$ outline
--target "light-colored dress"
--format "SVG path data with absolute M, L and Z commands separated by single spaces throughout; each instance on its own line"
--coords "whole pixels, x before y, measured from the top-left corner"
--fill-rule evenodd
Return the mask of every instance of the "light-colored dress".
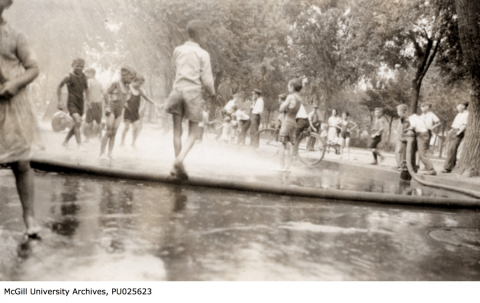
M 33 151 L 38 148 L 44 148 L 43 142 L 40 135 L 32 98 L 28 88 L 24 87 L 13 98 L 9 99 L 0 98 L 0 163 L 10 163 L 25 160 L 29 160 Z M 28 45 L 25 35 L 8 24 L 4 23 L 0 25 L 0 70 L 4 77 L 7 81 L 16 78 L 24 73 L 26 68 L 32 68 L 38 66 L 33 52 Z
M 338 134 L 338 130 L 336 126 L 337 125 L 342 121 L 341 117 L 337 116 L 331 116 L 328 120 L 329 129 L 328 130 L 328 135 L 327 139 L 329 143 L 336 144 L 337 142 Z

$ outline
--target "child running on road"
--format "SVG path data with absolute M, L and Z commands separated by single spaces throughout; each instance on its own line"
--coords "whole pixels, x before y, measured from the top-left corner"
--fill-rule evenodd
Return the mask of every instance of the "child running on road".
M 112 153 L 115 141 L 115 137 L 119 126 L 122 121 L 125 104 L 131 97 L 130 85 L 136 76 L 136 71 L 130 67 L 123 67 L 121 70 L 120 80 L 113 82 L 105 95 L 106 107 L 105 113 L 107 130 L 102 140 L 100 156 L 102 159 L 106 159 L 105 151 L 107 144 L 109 145 L 108 157 L 112 159 Z M 112 101 L 110 101 L 110 95 L 114 96 Z
M 12 5 L 13 0 L 0 0 L 0 164 L 6 164 L 11 167 L 16 180 L 16 185 L 22 206 L 24 222 L 26 226 L 25 235 L 29 238 L 37 238 L 40 228 L 36 221 L 34 214 L 34 175 L 30 165 L 30 159 L 31 153 L 35 147 L 43 148 L 43 144 L 37 126 L 37 121 L 31 101 L 30 93 L 26 86 L 32 82 L 39 74 L 39 70 L 35 55 L 31 49 L 24 34 L 10 26 L 1 16 L 5 10 Z
M 175 178 L 179 180 L 188 180 L 188 176 L 184 168 L 183 162 L 194 144 L 199 132 L 199 123 L 203 121 L 203 111 L 205 102 L 202 97 L 202 89 L 204 88 L 212 96 L 215 94 L 214 83 L 209 53 L 200 46 L 205 44 L 208 32 L 207 28 L 203 22 L 196 20 L 191 20 L 187 26 L 187 31 L 189 36 L 189 40 L 174 50 L 174 56 L 176 68 L 176 74 L 173 89 L 167 101 L 166 111 L 171 114 L 173 118 L 175 158 L 171 174 Z M 185 117 L 189 122 L 189 134 L 185 146 L 182 147 L 182 121 Z
M 145 78 L 141 75 L 137 75 L 134 80 L 130 85 L 131 96 L 129 100 L 125 103 L 124 120 L 125 126 L 123 131 L 122 136 L 121 146 L 124 146 L 125 138 L 130 127 L 132 125 L 133 136 L 132 147 L 136 149 L 136 141 L 138 137 L 141 127 L 141 118 L 140 114 L 143 110 L 144 104 L 140 102 L 142 98 L 148 102 L 158 107 L 158 105 L 149 97 L 147 95 L 144 89 L 141 86 L 145 83 Z
M 296 134 L 297 126 L 296 117 L 302 103 L 302 99 L 299 93 L 303 87 L 302 80 L 300 79 L 293 79 L 288 84 L 288 88 L 289 94 L 287 98 L 280 106 L 279 112 L 285 112 L 285 114 L 280 131 L 281 150 L 280 153 L 281 158 L 279 171 L 288 172 L 290 171 L 290 166 L 293 153 L 293 148 L 297 138 Z M 287 158 L 285 162 L 285 149 L 287 152 Z
M 83 71 L 86 62 L 82 59 L 78 58 L 72 62 L 73 71 L 65 76 L 58 86 L 57 91 L 58 108 L 62 111 L 61 90 L 64 85 L 67 85 L 68 90 L 67 109 L 69 113 L 72 117 L 75 123 L 67 135 L 63 143 L 63 146 L 67 147 L 69 141 L 74 134 L 79 148 L 82 148 L 81 136 L 81 132 L 80 130 L 82 121 L 82 117 L 84 113 L 84 96 L 88 86 L 87 79 Z M 90 107 L 88 99 L 87 101 L 87 108 Z

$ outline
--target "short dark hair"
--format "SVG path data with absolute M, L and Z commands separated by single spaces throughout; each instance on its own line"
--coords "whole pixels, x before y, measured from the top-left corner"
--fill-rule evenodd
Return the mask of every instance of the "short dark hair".
M 397 106 L 397 110 L 399 110 L 403 113 L 409 112 L 408 111 L 408 106 L 405 104 L 401 104 Z
M 342 113 L 346 114 L 347 117 L 351 116 L 350 115 L 348 111 L 345 111 Z
M 131 76 L 135 78 L 137 75 L 136 71 L 131 67 L 129 66 L 124 66 L 121 68 L 121 72 L 125 72 L 123 71 L 130 73 Z
M 76 58 L 78 59 L 74 59 L 72 63 L 72 66 L 77 64 L 81 64 L 81 63 L 85 64 L 85 60 L 81 58 Z
M 206 25 L 203 21 L 197 20 L 190 20 L 192 21 L 188 22 L 187 27 L 186 27 L 189 37 L 194 39 L 199 37 L 199 36 L 207 30 L 207 26 Z
M 302 79 L 298 78 L 295 78 L 289 81 L 289 85 L 291 85 L 294 89 L 296 92 L 300 92 L 302 90 L 303 86 Z

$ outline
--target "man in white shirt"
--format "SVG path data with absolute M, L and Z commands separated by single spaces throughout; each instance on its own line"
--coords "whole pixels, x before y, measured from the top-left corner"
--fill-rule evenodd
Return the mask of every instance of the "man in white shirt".
M 239 123 L 240 131 L 241 129 L 240 134 L 238 140 L 238 144 L 240 145 L 244 145 L 245 143 L 246 136 L 249 128 L 250 128 L 251 122 L 250 116 L 244 112 L 240 110 L 236 110 L 236 116 L 237 120 Z
M 264 102 L 261 96 L 262 95 L 262 91 L 256 88 L 253 92 L 253 96 L 252 96 L 254 101 L 252 106 L 251 125 L 251 139 L 250 146 L 257 148 L 259 147 L 259 138 L 257 134 L 258 133 L 261 120 L 261 116 L 263 112 L 264 108 Z
M 435 171 L 432 163 L 428 155 L 428 150 L 429 142 L 430 138 L 429 131 L 425 123 L 419 115 L 413 114 L 408 118 L 410 126 L 406 129 L 408 130 L 411 129 L 415 131 L 416 135 L 416 146 L 418 150 L 420 161 L 425 165 L 426 175 L 436 175 L 436 171 Z
M 428 148 L 430 143 L 433 131 L 438 127 L 441 125 L 440 119 L 431 111 L 432 105 L 429 103 L 422 103 L 420 108 L 422 113 L 420 117 L 423 121 L 424 121 L 429 133 L 429 141 Z
M 456 165 L 456 161 L 458 148 L 464 136 L 464 135 L 468 120 L 468 111 L 466 109 L 469 103 L 462 102 L 457 105 L 458 114 L 453 122 L 452 127 L 448 134 L 449 140 L 447 152 L 447 157 L 444 164 L 444 169 L 441 173 L 450 173 Z

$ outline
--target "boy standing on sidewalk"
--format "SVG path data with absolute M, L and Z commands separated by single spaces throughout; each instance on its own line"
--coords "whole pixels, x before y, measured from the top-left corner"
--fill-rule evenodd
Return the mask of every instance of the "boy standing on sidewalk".
M 449 139 L 447 153 L 447 157 L 444 164 L 444 169 L 441 173 L 451 173 L 456 164 L 457 153 L 459 145 L 463 139 L 468 120 L 468 112 L 466 110 L 468 103 L 461 102 L 457 106 L 458 113 L 452 125 L 452 129 L 449 131 L 448 136 Z
M 197 20 L 193 20 L 188 23 L 187 28 L 189 40 L 174 50 L 174 57 L 176 68 L 176 74 L 173 89 L 167 101 L 166 111 L 172 115 L 173 119 L 175 159 L 171 173 L 172 176 L 180 180 L 187 180 L 188 176 L 184 168 L 183 163 L 185 158 L 193 146 L 198 135 L 199 129 L 199 123 L 203 121 L 203 111 L 205 102 L 202 97 L 202 91 L 203 87 L 212 97 L 215 94 L 214 83 L 209 53 L 199 46 L 206 42 L 207 34 L 207 28 L 203 22 Z M 184 117 L 189 121 L 189 134 L 185 145 L 182 149 L 182 121 Z

